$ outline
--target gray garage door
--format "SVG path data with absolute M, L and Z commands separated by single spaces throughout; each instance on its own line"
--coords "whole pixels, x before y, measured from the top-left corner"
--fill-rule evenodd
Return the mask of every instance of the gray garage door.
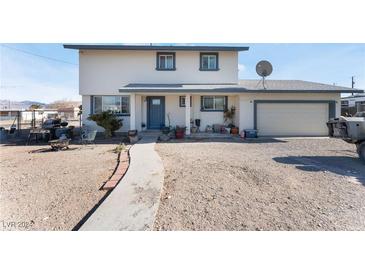
M 326 123 L 329 117 L 329 107 L 328 103 L 259 103 L 257 106 L 257 128 L 259 136 L 327 136 L 328 134 Z

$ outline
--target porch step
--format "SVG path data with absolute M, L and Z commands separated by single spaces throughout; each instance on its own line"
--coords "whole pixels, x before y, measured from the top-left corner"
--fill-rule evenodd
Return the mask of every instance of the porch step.
M 191 133 L 190 135 L 186 135 L 185 137 L 191 139 L 204 139 L 208 138 L 217 139 L 239 139 L 239 136 L 237 135 L 226 134 L 216 133 L 209 133 L 201 132 L 199 133 Z
M 159 130 L 145 130 L 147 131 L 143 131 L 139 132 L 139 135 L 143 137 L 143 136 L 147 136 L 158 137 L 160 134 L 161 136 L 161 131 Z

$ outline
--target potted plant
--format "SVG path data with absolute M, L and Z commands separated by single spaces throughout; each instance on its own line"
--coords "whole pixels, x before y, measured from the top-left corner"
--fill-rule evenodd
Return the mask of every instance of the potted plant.
M 206 128 L 206 132 L 209 133 L 213 133 L 213 127 L 209 125 L 207 125 Z
M 231 106 L 231 108 L 230 109 L 226 109 L 224 112 L 224 122 L 228 122 L 227 121 L 230 123 L 234 122 L 233 121 L 233 120 L 235 113 L 235 106 Z
M 235 114 L 235 106 L 231 106 L 231 108 L 225 110 L 224 115 L 225 122 L 229 122 L 228 127 L 229 129 L 230 127 L 230 133 L 234 135 L 238 134 L 239 129 L 233 124 L 233 122 Z
M 163 127 L 162 128 L 161 130 L 164 135 L 168 135 L 170 132 L 170 127 L 165 127 L 167 126 Z
M 183 139 L 185 134 L 186 128 L 187 127 L 182 127 L 176 126 L 175 131 L 175 135 L 176 139 Z
M 236 135 L 239 133 L 239 128 L 235 126 L 234 126 L 232 127 L 231 128 L 231 134 Z

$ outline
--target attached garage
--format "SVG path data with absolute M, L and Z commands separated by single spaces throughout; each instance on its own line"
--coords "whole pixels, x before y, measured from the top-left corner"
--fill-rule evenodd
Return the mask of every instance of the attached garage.
M 258 131 L 259 136 L 328 136 L 328 130 L 326 124 L 330 117 L 335 117 L 335 101 L 255 101 L 255 127 Z

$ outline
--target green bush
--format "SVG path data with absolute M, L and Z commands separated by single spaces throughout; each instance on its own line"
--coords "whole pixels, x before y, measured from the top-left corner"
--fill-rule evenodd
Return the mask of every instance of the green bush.
M 110 137 L 113 136 L 115 131 L 119 129 L 123 126 L 122 119 L 119 119 L 117 115 L 114 114 L 110 111 L 107 111 L 96 114 L 93 114 L 88 117 L 88 120 L 92 120 L 92 121 L 96 122 L 97 125 L 104 128 L 105 132 L 104 133 L 106 137 Z

